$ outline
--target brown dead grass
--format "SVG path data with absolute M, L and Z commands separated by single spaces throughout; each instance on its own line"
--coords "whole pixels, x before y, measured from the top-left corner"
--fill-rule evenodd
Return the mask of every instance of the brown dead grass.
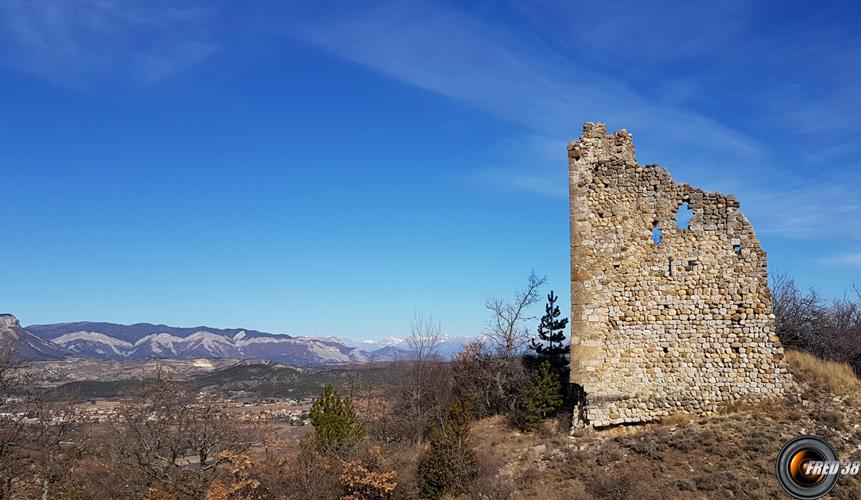
M 829 440 L 843 459 L 861 460 L 861 428 L 855 426 L 861 419 L 861 383 L 846 365 L 822 361 L 803 353 L 787 352 L 789 366 L 802 391 L 782 398 L 735 404 L 714 415 L 703 417 L 679 414 L 654 423 L 601 430 L 578 430 L 573 437 L 543 433 L 523 434 L 511 429 L 500 416 L 475 422 L 472 429 L 473 443 L 493 467 L 487 467 L 487 484 L 506 486 L 473 498 L 548 499 L 552 498 L 649 500 L 653 498 L 719 499 L 736 498 L 784 498 L 774 474 L 775 459 L 784 443 L 799 435 L 814 434 Z M 858 500 L 861 489 L 861 476 L 847 476 L 841 478 L 830 498 Z
M 823 360 L 810 354 L 798 351 L 787 350 L 785 354 L 791 371 L 796 380 L 816 388 L 827 390 L 837 395 L 848 396 L 858 396 L 861 392 L 861 380 L 858 379 L 849 365 L 844 363 Z

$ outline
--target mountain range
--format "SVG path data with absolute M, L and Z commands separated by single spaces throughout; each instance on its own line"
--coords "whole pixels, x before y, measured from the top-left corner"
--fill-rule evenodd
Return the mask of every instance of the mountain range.
M 0 347 L 4 350 L 10 345 L 14 347 L 16 353 L 21 359 L 30 360 L 59 360 L 64 358 L 70 353 L 55 343 L 42 339 L 23 328 L 15 317 L 9 314 L 0 314 Z
M 77 357 L 104 360 L 186 359 L 217 358 L 269 360 L 296 366 L 363 363 L 374 361 L 389 361 L 410 359 L 410 352 L 404 339 L 394 339 L 359 341 L 333 337 L 296 337 L 247 329 L 222 329 L 203 326 L 188 328 L 146 323 L 130 325 L 96 322 L 83 322 L 22 326 L 14 316 L 3 313 L 0 317 L 0 342 L 13 342 L 20 358 L 26 360 L 54 360 Z M 440 355 L 447 358 L 460 349 L 470 338 L 445 338 L 439 349 Z

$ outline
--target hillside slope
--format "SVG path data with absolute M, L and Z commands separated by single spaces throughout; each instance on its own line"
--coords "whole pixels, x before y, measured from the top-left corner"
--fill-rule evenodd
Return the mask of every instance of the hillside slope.
M 0 314 L 0 348 L 5 349 L 9 348 L 13 349 L 18 359 L 26 361 L 45 360 L 58 360 L 71 354 L 61 346 L 40 338 L 21 326 L 17 318 L 10 314 Z
M 473 426 L 472 439 L 481 461 L 493 469 L 489 479 L 479 486 L 488 494 L 513 493 L 515 498 L 628 499 L 641 500 L 675 498 L 707 499 L 720 498 L 786 498 L 777 482 L 774 471 L 777 454 L 785 442 L 804 434 L 818 435 L 830 442 L 842 460 L 861 460 L 861 384 L 847 366 L 825 362 L 804 354 L 788 352 L 787 357 L 795 379 L 800 382 L 800 392 L 792 398 L 730 408 L 718 415 L 699 418 L 679 415 L 659 423 L 621 427 L 601 431 L 589 430 L 577 431 L 572 439 L 552 430 L 526 435 L 514 431 L 499 417 L 483 420 Z M 861 475 L 841 477 L 829 498 L 861 499 Z

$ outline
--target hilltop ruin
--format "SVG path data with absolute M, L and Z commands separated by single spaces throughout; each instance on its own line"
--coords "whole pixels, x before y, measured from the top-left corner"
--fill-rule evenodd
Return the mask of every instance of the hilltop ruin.
M 575 418 L 594 427 L 651 421 L 680 411 L 705 415 L 732 401 L 782 395 L 792 383 L 783 358 L 783 348 L 774 333 L 771 295 L 768 287 L 766 255 L 734 197 L 677 184 L 661 166 L 637 164 L 631 135 L 623 129 L 608 136 L 605 125 L 587 123 L 580 139 L 569 144 L 572 321 L 571 382 L 581 387 L 584 401 Z M 688 208 L 692 215 L 688 222 L 677 220 Z

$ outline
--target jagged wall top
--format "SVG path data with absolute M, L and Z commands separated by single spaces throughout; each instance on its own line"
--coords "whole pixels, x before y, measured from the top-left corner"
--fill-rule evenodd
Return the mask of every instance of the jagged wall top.
M 631 134 L 625 129 L 615 132 L 608 137 L 605 124 L 587 122 L 583 128 L 583 135 L 579 140 L 571 142 L 568 147 L 570 157 L 590 163 L 601 160 L 607 160 L 615 158 L 625 161 L 635 162 L 635 151 Z

